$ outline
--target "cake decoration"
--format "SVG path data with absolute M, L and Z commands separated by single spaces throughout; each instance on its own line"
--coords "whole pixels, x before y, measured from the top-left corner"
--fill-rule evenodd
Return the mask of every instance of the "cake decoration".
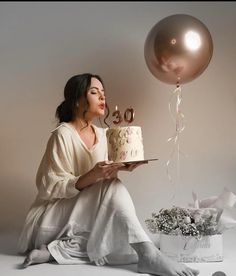
M 124 113 L 124 117 L 122 117 L 121 112 L 116 105 L 115 111 L 111 115 L 116 118 L 113 121 L 115 127 L 108 129 L 106 133 L 107 137 L 108 149 L 108 159 L 115 162 L 124 162 L 139 161 L 144 160 L 144 151 L 142 133 L 140 126 L 133 126 L 129 125 L 133 122 L 135 113 L 132 107 L 126 109 Z M 124 120 L 129 126 L 119 126 Z

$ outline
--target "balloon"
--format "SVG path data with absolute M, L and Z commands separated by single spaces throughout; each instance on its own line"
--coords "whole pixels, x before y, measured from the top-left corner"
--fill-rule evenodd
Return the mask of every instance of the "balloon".
M 178 84 L 189 82 L 198 77 L 207 67 L 211 59 L 213 51 L 213 45 L 212 38 L 208 29 L 203 23 L 194 17 L 183 14 L 176 14 L 165 18 L 158 22 L 150 31 L 146 39 L 144 49 L 145 60 L 149 69 L 154 76 L 161 81 L 171 84 Z

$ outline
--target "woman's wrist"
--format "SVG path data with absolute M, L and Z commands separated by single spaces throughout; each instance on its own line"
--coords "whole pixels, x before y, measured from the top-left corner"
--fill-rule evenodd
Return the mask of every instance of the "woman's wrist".
M 96 182 L 96 178 L 95 180 L 93 169 L 81 176 L 80 177 L 77 182 L 76 181 L 75 187 L 77 190 L 81 190 L 84 189 L 84 188 L 89 186 Z

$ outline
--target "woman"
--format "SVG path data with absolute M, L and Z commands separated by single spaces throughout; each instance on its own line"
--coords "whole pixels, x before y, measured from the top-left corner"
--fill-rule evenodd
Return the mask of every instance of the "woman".
M 75 75 L 67 81 L 64 91 L 65 100 L 57 107 L 56 115 L 60 124 L 52 133 L 49 139 L 46 150 L 38 170 L 36 178 L 38 193 L 35 201 L 29 210 L 19 242 L 19 252 L 28 254 L 23 264 L 23 268 L 36 263 L 42 263 L 55 260 L 60 264 L 72 264 L 93 262 L 97 265 L 111 264 L 121 264 L 138 263 L 138 272 L 162 275 L 186 275 L 190 276 L 197 275 L 198 271 L 189 268 L 184 265 L 173 262 L 165 256 L 156 248 L 139 223 L 132 200 L 126 188 L 117 177 L 118 171 L 122 170 L 131 171 L 138 166 L 133 164 L 128 166 L 115 165 L 107 160 L 107 152 L 106 129 L 97 127 L 92 123 L 95 118 L 99 118 L 105 114 L 106 103 L 103 81 L 99 76 L 90 74 Z

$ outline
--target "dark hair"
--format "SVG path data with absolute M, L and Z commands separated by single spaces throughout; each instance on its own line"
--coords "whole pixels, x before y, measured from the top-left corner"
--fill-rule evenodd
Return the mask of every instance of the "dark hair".
M 70 78 L 67 82 L 64 89 L 64 101 L 57 107 L 56 112 L 56 117 L 58 118 L 59 122 L 59 123 L 64 122 L 68 122 L 74 119 L 76 115 L 77 105 L 79 101 L 80 98 L 83 97 L 87 98 L 87 92 L 91 84 L 91 79 L 94 78 L 98 79 L 102 84 L 104 88 L 104 84 L 103 81 L 100 76 L 91 74 L 89 73 L 83 73 L 85 74 L 76 75 Z M 87 108 L 86 109 L 83 115 L 85 115 Z

